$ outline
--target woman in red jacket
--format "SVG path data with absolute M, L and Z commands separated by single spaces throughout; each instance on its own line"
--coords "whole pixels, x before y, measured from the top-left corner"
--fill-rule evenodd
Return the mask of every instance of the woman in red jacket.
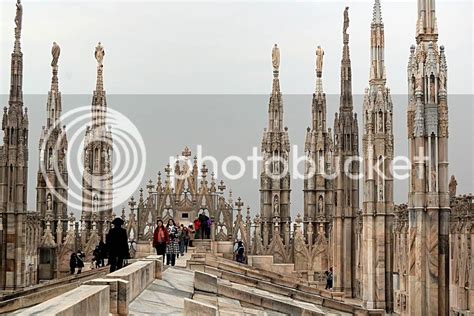
M 157 255 L 161 255 L 162 257 L 163 263 L 164 261 L 166 250 L 166 246 L 169 241 L 169 235 L 167 230 L 164 226 L 162 220 L 158 219 L 157 221 L 157 225 L 154 232 L 153 245 L 157 252 Z

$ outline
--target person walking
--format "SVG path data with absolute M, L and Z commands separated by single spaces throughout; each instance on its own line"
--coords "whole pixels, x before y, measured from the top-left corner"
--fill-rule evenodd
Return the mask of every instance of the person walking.
M 161 219 L 158 219 L 156 223 L 157 223 L 157 225 L 154 232 L 153 243 L 153 247 L 156 249 L 157 255 L 161 255 L 163 263 L 164 263 L 164 259 L 166 254 L 166 246 L 169 241 L 169 239 L 168 230 L 165 228 Z
M 78 269 L 77 274 L 81 274 L 82 270 L 83 266 L 84 268 L 84 263 L 85 255 L 81 252 L 83 251 L 79 250 L 78 251 L 76 255 L 76 265 Z
M 178 252 L 179 245 L 178 244 L 178 228 L 177 228 L 173 219 L 169 219 L 167 226 L 168 233 L 169 237 L 169 240 L 166 247 L 166 265 L 169 265 L 174 266 Z
M 200 235 L 200 229 L 201 223 L 199 219 L 196 219 L 194 222 L 194 230 L 195 232 L 194 239 L 199 239 Z
M 101 239 L 98 246 L 99 248 L 99 265 L 100 267 L 104 267 L 105 265 L 105 259 L 107 256 L 107 252 L 105 244 Z
M 184 256 L 185 244 L 185 232 L 186 234 L 185 228 L 183 224 L 181 224 L 179 228 L 179 255 Z
M 195 236 L 195 232 L 194 228 L 192 224 L 191 223 L 188 227 L 188 243 L 187 247 L 192 247 L 194 246 L 193 243 Z
M 106 245 L 108 252 L 110 268 L 110 272 L 113 272 L 117 270 L 122 268 L 125 260 L 129 258 L 129 253 L 128 238 L 126 230 L 121 226 L 125 223 L 121 218 L 117 217 L 112 221 L 113 227 L 109 231 L 106 237 Z
M 184 252 L 187 253 L 188 249 L 189 242 L 190 238 L 190 232 L 188 227 L 184 227 L 183 229 L 184 233 Z
M 70 273 L 72 276 L 75 272 L 75 271 L 77 264 L 77 256 L 75 252 L 73 252 L 70 257 L 69 268 L 70 266 Z
M 239 240 L 237 243 L 237 246 L 235 251 L 236 257 L 236 261 L 240 263 L 244 263 L 245 261 L 245 249 L 242 241 Z
M 333 271 L 332 267 L 329 269 L 330 270 L 325 272 L 326 278 L 326 285 L 325 289 L 327 290 L 331 290 L 333 287 Z

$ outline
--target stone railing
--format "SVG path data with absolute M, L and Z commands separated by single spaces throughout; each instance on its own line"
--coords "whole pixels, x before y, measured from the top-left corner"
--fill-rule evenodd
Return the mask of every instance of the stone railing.
M 64 316 L 81 314 L 90 316 L 123 315 L 129 315 L 128 305 L 157 278 L 161 278 L 162 266 L 162 257 L 153 255 L 134 262 L 128 266 L 112 273 L 107 274 L 105 277 L 91 280 L 80 286 L 74 289 L 26 310 L 16 315 L 59 315 Z

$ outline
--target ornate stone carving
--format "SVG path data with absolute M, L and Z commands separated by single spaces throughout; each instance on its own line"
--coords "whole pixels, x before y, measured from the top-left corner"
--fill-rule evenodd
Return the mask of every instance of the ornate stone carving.
M 272 63 L 274 71 L 278 71 L 280 66 L 280 51 L 277 44 L 275 44 L 272 50 Z
M 346 34 L 347 34 L 347 29 L 348 31 L 350 21 L 349 16 L 349 7 L 346 7 L 344 12 L 344 16 L 343 33 Z
M 104 48 L 103 47 L 100 41 L 96 47 L 95 52 L 95 57 L 97 61 L 99 67 L 103 66 L 103 61 L 105 54 Z
M 53 42 L 52 51 L 51 51 L 53 58 L 51 64 L 52 67 L 56 67 L 58 66 L 58 62 L 61 50 L 59 45 L 55 42 Z
M 449 184 L 449 194 L 450 198 L 454 198 L 456 196 L 457 186 L 457 181 L 454 175 L 452 175 Z
M 321 47 L 322 46 L 318 46 L 316 52 L 316 69 L 318 76 L 321 76 L 323 68 L 323 60 L 325 52 L 324 51 Z

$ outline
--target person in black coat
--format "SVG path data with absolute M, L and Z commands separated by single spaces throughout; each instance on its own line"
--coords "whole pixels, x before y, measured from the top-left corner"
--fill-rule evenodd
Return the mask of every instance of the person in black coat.
M 121 226 L 125 223 L 122 219 L 117 217 L 112 222 L 114 227 L 110 229 L 107 235 L 106 240 L 106 246 L 107 248 L 110 267 L 110 272 L 113 272 L 123 267 L 124 260 L 129 258 L 128 238 L 126 230 Z
M 70 269 L 70 273 L 72 276 L 75 272 L 75 271 L 77 264 L 77 256 L 75 252 L 73 252 L 70 257 L 70 261 L 69 263 Z

